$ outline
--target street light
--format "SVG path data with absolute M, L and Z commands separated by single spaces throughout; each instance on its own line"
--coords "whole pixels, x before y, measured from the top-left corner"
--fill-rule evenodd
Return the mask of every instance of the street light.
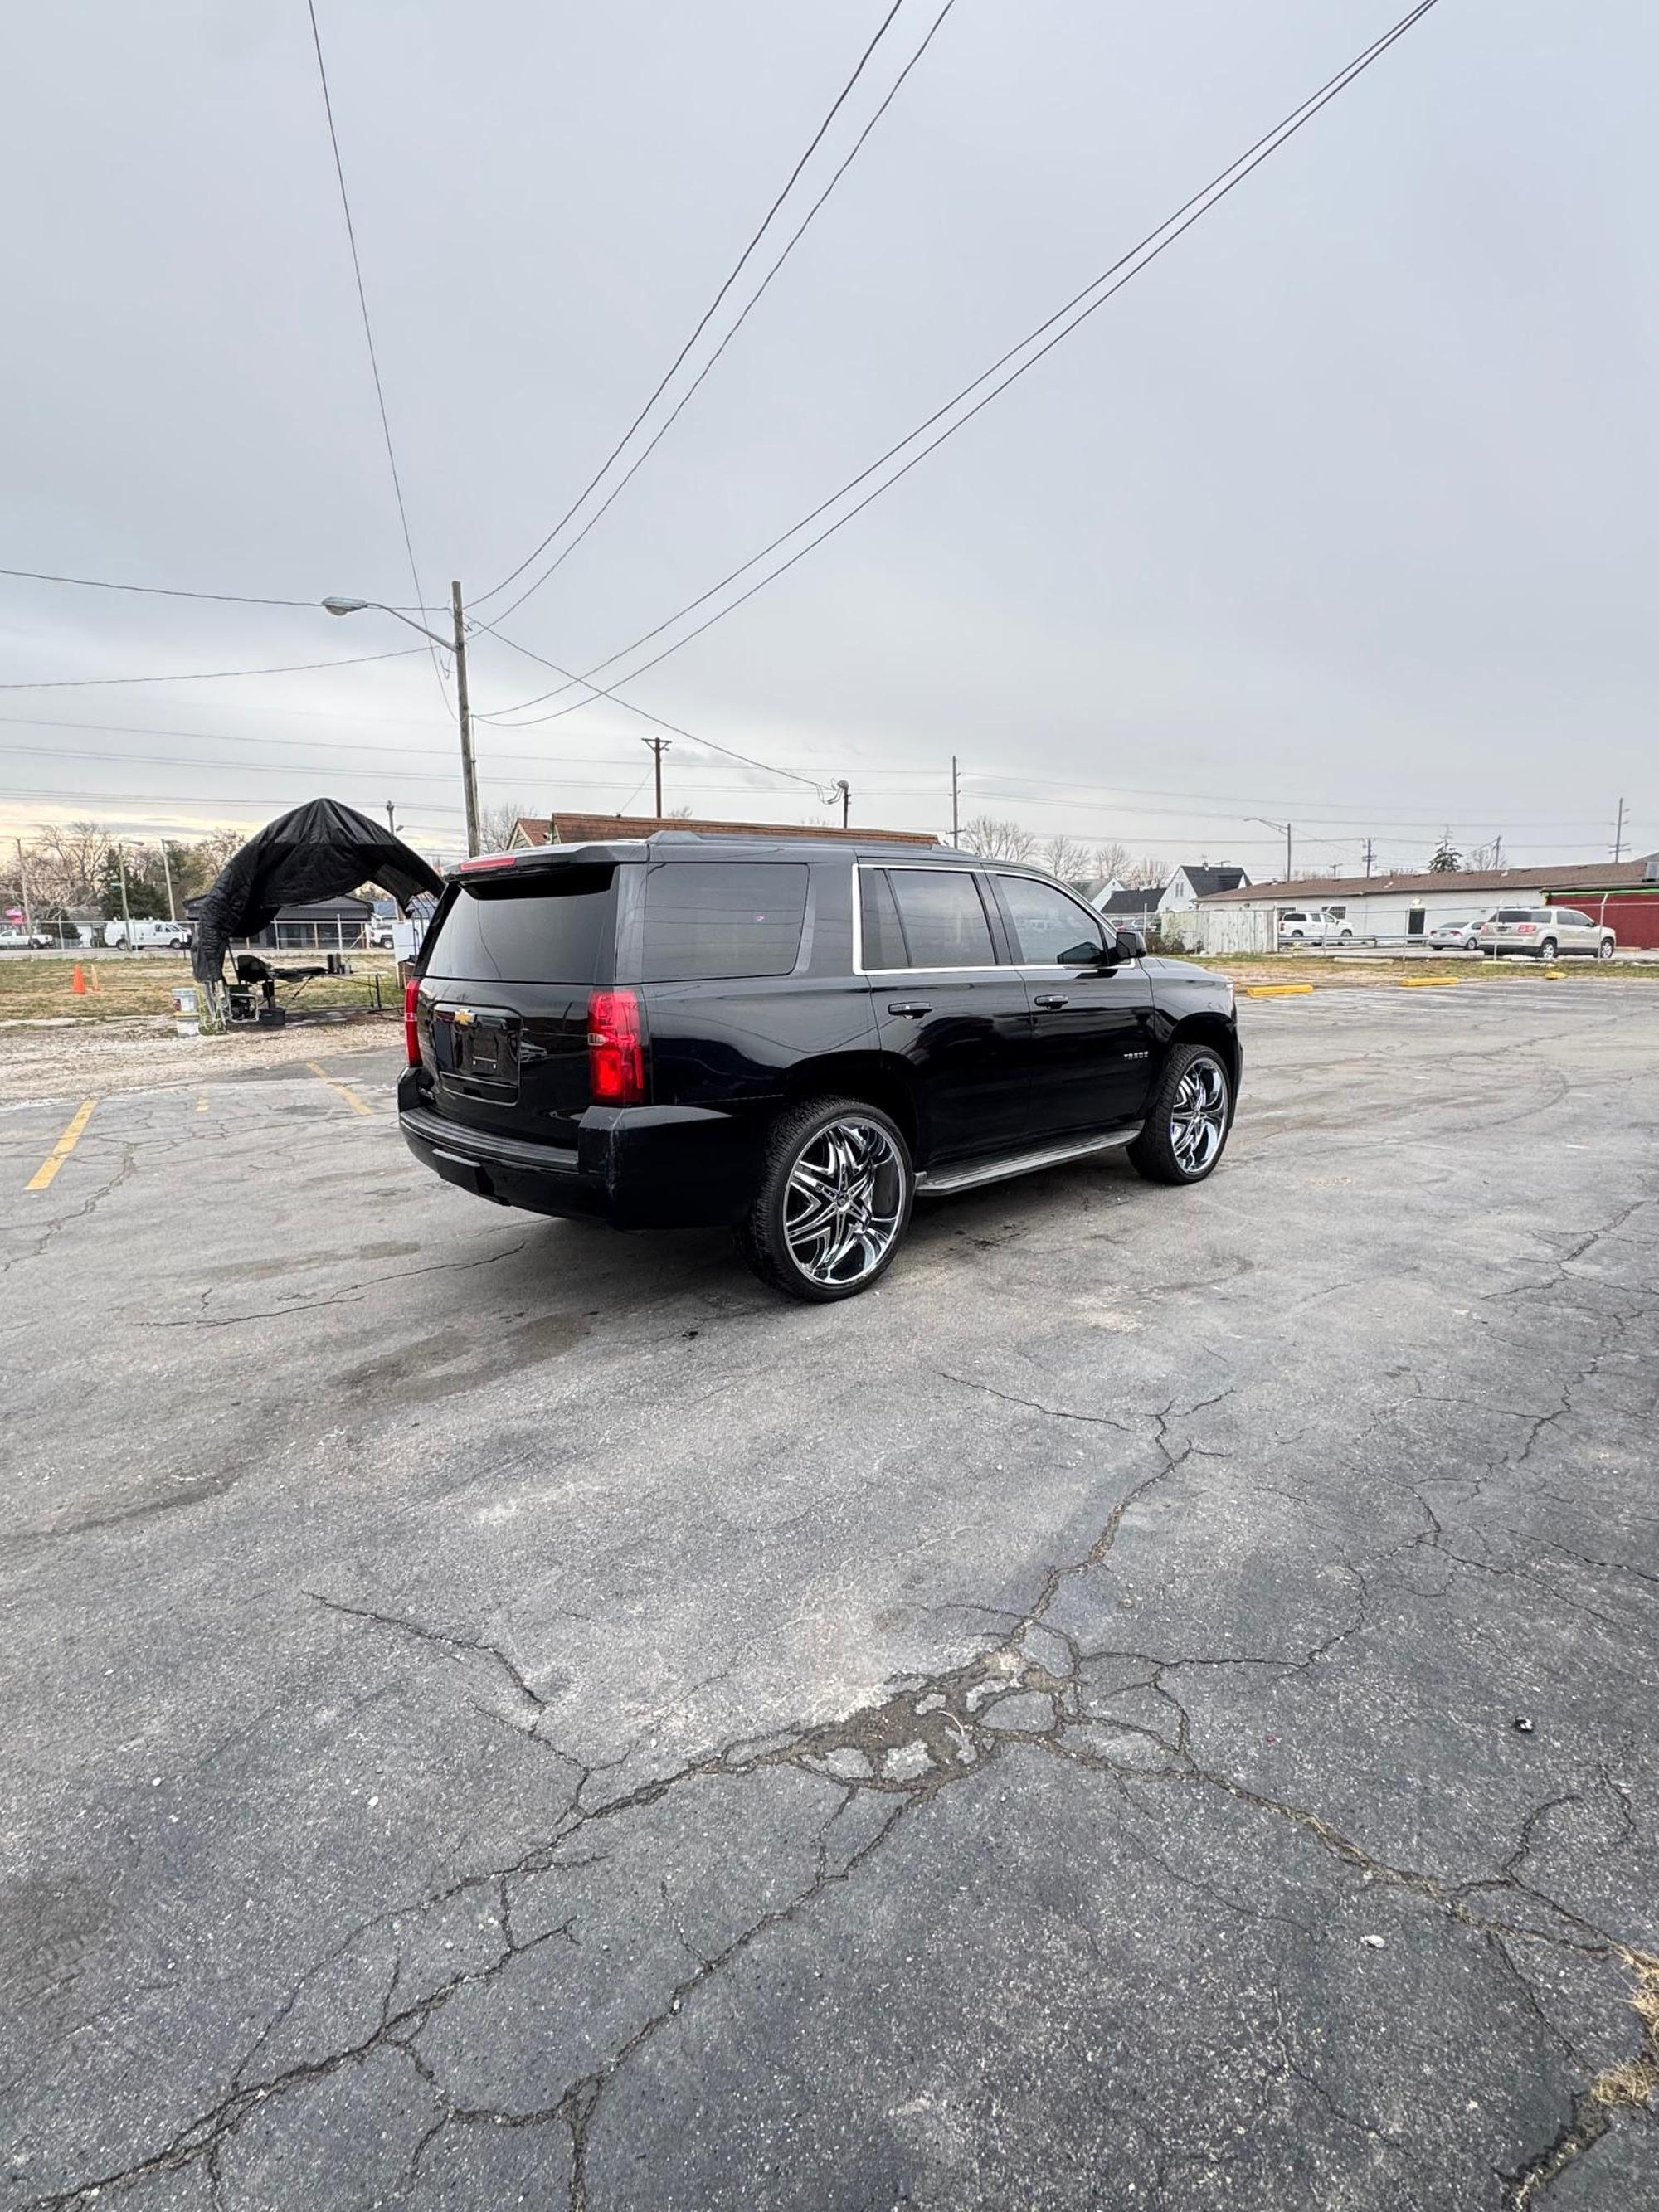
M 1292 835 L 1293 824 L 1290 822 L 1276 822 L 1265 817 L 1253 817 L 1248 818 L 1285 836 L 1285 879 L 1287 884 L 1292 879 Z
M 454 655 L 467 849 L 470 857 L 480 850 L 479 817 L 469 701 L 465 620 L 459 581 L 452 581 L 453 638 L 444 638 L 392 606 L 361 599 L 337 595 L 325 598 L 319 604 L 331 616 L 342 617 L 370 610 L 386 612 Z

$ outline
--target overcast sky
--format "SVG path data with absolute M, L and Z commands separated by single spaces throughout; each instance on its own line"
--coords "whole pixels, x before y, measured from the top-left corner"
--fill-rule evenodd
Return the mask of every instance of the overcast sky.
M 848 777 L 855 822 L 948 830 L 950 755 L 962 757 L 964 806 L 1176 860 L 1234 858 L 1269 874 L 1283 842 L 1245 817 L 1296 817 L 1299 861 L 1422 860 L 1445 821 L 1465 843 L 1501 832 L 1516 858 L 1605 854 L 1621 793 L 1636 850 L 1659 848 L 1651 675 L 1656 526 L 1655 12 L 1637 1 L 1443 0 L 1399 46 L 1047 360 L 834 538 L 627 692 L 681 727 L 825 783 Z M 6 565 L 290 599 L 413 597 L 379 428 L 304 0 L 82 0 L 11 20 L 0 148 L 7 219 Z M 890 0 L 612 0 L 604 7 L 541 0 L 316 0 L 383 380 L 426 599 L 487 593 L 549 531 L 668 366 L 845 82 Z M 1389 26 L 1406 0 L 960 0 L 755 313 L 632 484 L 507 630 L 565 667 L 588 668 L 693 598 L 874 459 Z M 214 683 L 84 681 L 365 655 L 413 642 L 391 617 L 146 599 L 0 579 L 0 684 L 64 683 L 0 694 L 0 828 L 12 835 L 56 811 L 143 830 L 260 820 L 320 791 L 398 812 L 416 844 L 453 854 L 460 839 L 453 717 L 427 659 Z M 643 721 L 605 702 L 540 726 L 478 728 L 483 799 L 610 810 L 649 804 Z M 806 786 L 736 767 L 677 736 L 665 768 L 670 803 L 781 821 L 833 818 Z M 941 0 L 906 0 L 799 188 L 807 206 L 937 15 Z M 475 704 L 506 709 L 558 680 L 486 635 L 472 651 Z

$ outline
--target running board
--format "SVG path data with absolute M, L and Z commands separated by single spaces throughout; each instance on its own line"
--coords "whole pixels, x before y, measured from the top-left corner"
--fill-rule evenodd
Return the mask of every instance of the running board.
M 1080 1159 L 1131 1143 L 1140 1133 L 1143 1123 L 1137 1122 L 1078 1141 L 974 1164 L 938 1173 L 922 1172 L 916 1177 L 916 1197 L 951 1194 L 983 1185 Z

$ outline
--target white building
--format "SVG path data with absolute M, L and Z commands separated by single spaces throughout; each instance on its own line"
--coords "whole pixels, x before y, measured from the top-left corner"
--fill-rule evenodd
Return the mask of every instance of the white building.
M 1190 911 L 1197 907 L 1201 898 L 1249 886 L 1248 873 L 1241 867 L 1231 864 L 1184 864 L 1175 870 L 1157 900 L 1157 910 L 1161 914 Z
M 1335 930 L 1350 929 L 1355 939 L 1414 942 L 1441 924 L 1476 919 L 1497 906 L 1573 903 L 1619 929 L 1622 943 L 1645 943 L 1650 915 L 1638 902 L 1648 861 L 1603 861 L 1488 872 L 1456 872 L 1303 880 L 1243 886 L 1202 896 L 1199 903 L 1203 949 L 1215 952 L 1270 951 L 1277 948 L 1279 915 L 1322 910 Z

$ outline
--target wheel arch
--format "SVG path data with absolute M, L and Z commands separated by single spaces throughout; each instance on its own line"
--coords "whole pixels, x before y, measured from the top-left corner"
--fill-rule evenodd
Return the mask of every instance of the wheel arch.
M 921 1167 L 928 1137 L 913 1079 L 903 1060 L 894 1055 L 868 1050 L 823 1055 L 802 1062 L 790 1071 L 785 1091 L 785 1104 L 792 1105 L 815 1095 L 849 1097 L 878 1107 L 889 1115 L 902 1133 L 915 1166 Z
M 1235 1027 L 1223 1015 L 1202 1010 L 1182 1018 L 1172 1030 L 1169 1041 L 1169 1050 L 1185 1043 L 1206 1043 L 1218 1051 L 1227 1072 L 1231 1091 L 1237 1092 L 1239 1067 L 1238 1043 Z

